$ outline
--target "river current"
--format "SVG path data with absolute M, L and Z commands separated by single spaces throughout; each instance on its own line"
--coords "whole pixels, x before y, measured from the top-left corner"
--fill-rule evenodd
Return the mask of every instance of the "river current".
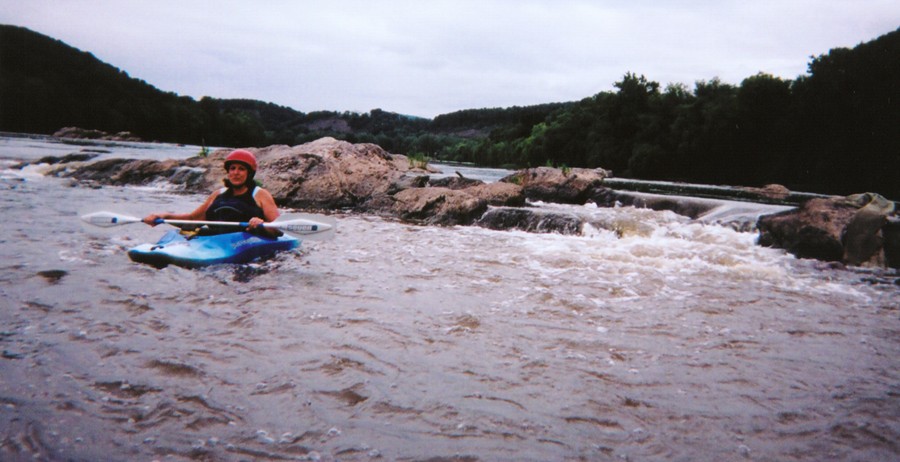
M 160 270 L 128 261 L 126 249 L 158 238 L 165 230 L 138 224 L 100 230 L 82 225 L 79 215 L 104 209 L 139 216 L 157 210 L 189 211 L 204 198 L 155 187 L 85 187 L 42 175 L 39 168 L 9 169 L 15 162 L 84 149 L 47 140 L 1 138 L 0 209 L 4 218 L 0 259 L 0 460 L 389 460 L 430 461 L 679 460 L 683 461 L 896 460 L 900 455 L 900 288 L 896 271 L 836 267 L 755 245 L 756 234 L 648 209 L 532 204 L 590 216 L 596 225 L 579 236 L 489 230 L 477 227 L 420 227 L 363 215 L 333 215 L 339 229 L 331 240 L 305 241 L 299 250 L 258 263 L 193 270 L 170 267 Z M 108 155 L 143 153 L 152 158 L 193 155 L 196 147 L 113 145 L 100 147 Z

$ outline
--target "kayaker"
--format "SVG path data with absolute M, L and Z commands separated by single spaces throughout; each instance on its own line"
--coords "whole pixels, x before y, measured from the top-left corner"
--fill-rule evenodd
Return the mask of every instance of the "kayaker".
M 256 185 L 254 178 L 258 165 L 256 158 L 250 151 L 239 149 L 231 152 L 226 158 L 224 164 L 227 176 L 224 180 L 225 187 L 214 191 L 195 211 L 180 214 L 167 212 L 152 213 L 141 220 L 152 226 L 158 224 L 156 219 L 244 222 L 250 223 L 246 231 L 277 236 L 281 234 L 280 230 L 259 226 L 266 222 L 271 222 L 278 218 L 280 214 L 272 196 L 267 190 Z M 235 230 L 231 228 L 216 231 L 226 232 Z

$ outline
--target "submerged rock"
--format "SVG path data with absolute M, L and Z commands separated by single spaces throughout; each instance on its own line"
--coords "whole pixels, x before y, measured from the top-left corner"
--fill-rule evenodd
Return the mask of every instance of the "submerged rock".
M 36 161 L 22 162 L 14 165 L 10 168 L 17 169 L 22 169 L 29 165 L 36 165 L 43 164 L 52 165 L 85 162 L 95 158 L 100 154 L 89 152 L 81 152 L 79 153 L 71 153 L 61 157 L 57 156 L 44 156 Z
M 198 157 L 186 161 L 170 160 L 160 161 L 144 159 L 126 159 L 112 158 L 89 163 L 74 162 L 58 165 L 47 173 L 54 176 L 72 178 L 90 185 L 145 185 L 163 181 L 179 185 L 187 192 L 196 192 L 207 191 L 212 188 L 216 179 L 207 175 L 207 169 L 199 166 L 203 163 Z
M 482 227 L 497 230 L 518 230 L 536 233 L 556 233 L 568 235 L 576 235 L 581 233 L 584 220 L 576 215 L 525 208 L 496 207 L 487 211 L 476 224 Z
M 103 140 L 120 141 L 142 141 L 141 139 L 130 132 L 124 131 L 112 134 L 99 130 L 91 129 L 87 129 L 76 127 L 63 127 L 52 135 L 58 138 Z
M 603 207 L 626 206 L 632 206 L 640 208 L 647 208 L 659 211 L 666 210 L 695 219 L 715 208 L 718 205 L 707 200 L 683 196 L 672 196 L 642 193 L 638 195 L 627 191 L 623 192 L 604 187 L 593 189 L 591 200 L 598 205 Z
M 39 271 L 37 274 L 47 280 L 49 283 L 54 284 L 59 283 L 62 278 L 69 274 L 64 270 L 45 270 L 43 271 Z

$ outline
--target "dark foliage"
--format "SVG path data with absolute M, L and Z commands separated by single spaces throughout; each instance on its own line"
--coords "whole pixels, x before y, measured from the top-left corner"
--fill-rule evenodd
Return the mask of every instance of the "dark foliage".
M 225 100 L 205 97 L 198 101 L 162 91 L 61 42 L 16 26 L 0 26 L 0 131 L 50 133 L 67 125 L 113 132 L 129 131 L 144 139 L 221 146 L 262 146 L 272 144 L 298 144 L 326 136 L 357 142 L 374 142 L 392 152 L 447 161 L 469 162 L 481 165 L 519 167 L 546 165 L 607 168 L 624 177 L 757 186 L 776 182 L 797 190 L 842 194 L 869 191 L 900 199 L 900 129 L 900 29 L 851 49 L 838 48 L 810 60 L 808 74 L 791 81 L 761 73 L 747 78 L 737 86 L 714 80 L 696 82 L 693 90 L 679 83 L 663 87 L 641 75 L 627 73 L 614 89 L 579 101 L 507 108 L 471 109 L 438 116 L 431 120 L 374 109 L 365 114 L 327 111 L 304 113 L 283 106 L 252 100 Z

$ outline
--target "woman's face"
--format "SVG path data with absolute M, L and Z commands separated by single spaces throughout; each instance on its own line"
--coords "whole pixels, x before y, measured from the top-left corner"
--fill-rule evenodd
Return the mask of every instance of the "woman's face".
M 235 186 L 239 186 L 243 185 L 247 180 L 249 170 L 246 166 L 240 163 L 235 162 L 230 164 L 227 169 L 227 173 L 228 179 L 231 184 Z

